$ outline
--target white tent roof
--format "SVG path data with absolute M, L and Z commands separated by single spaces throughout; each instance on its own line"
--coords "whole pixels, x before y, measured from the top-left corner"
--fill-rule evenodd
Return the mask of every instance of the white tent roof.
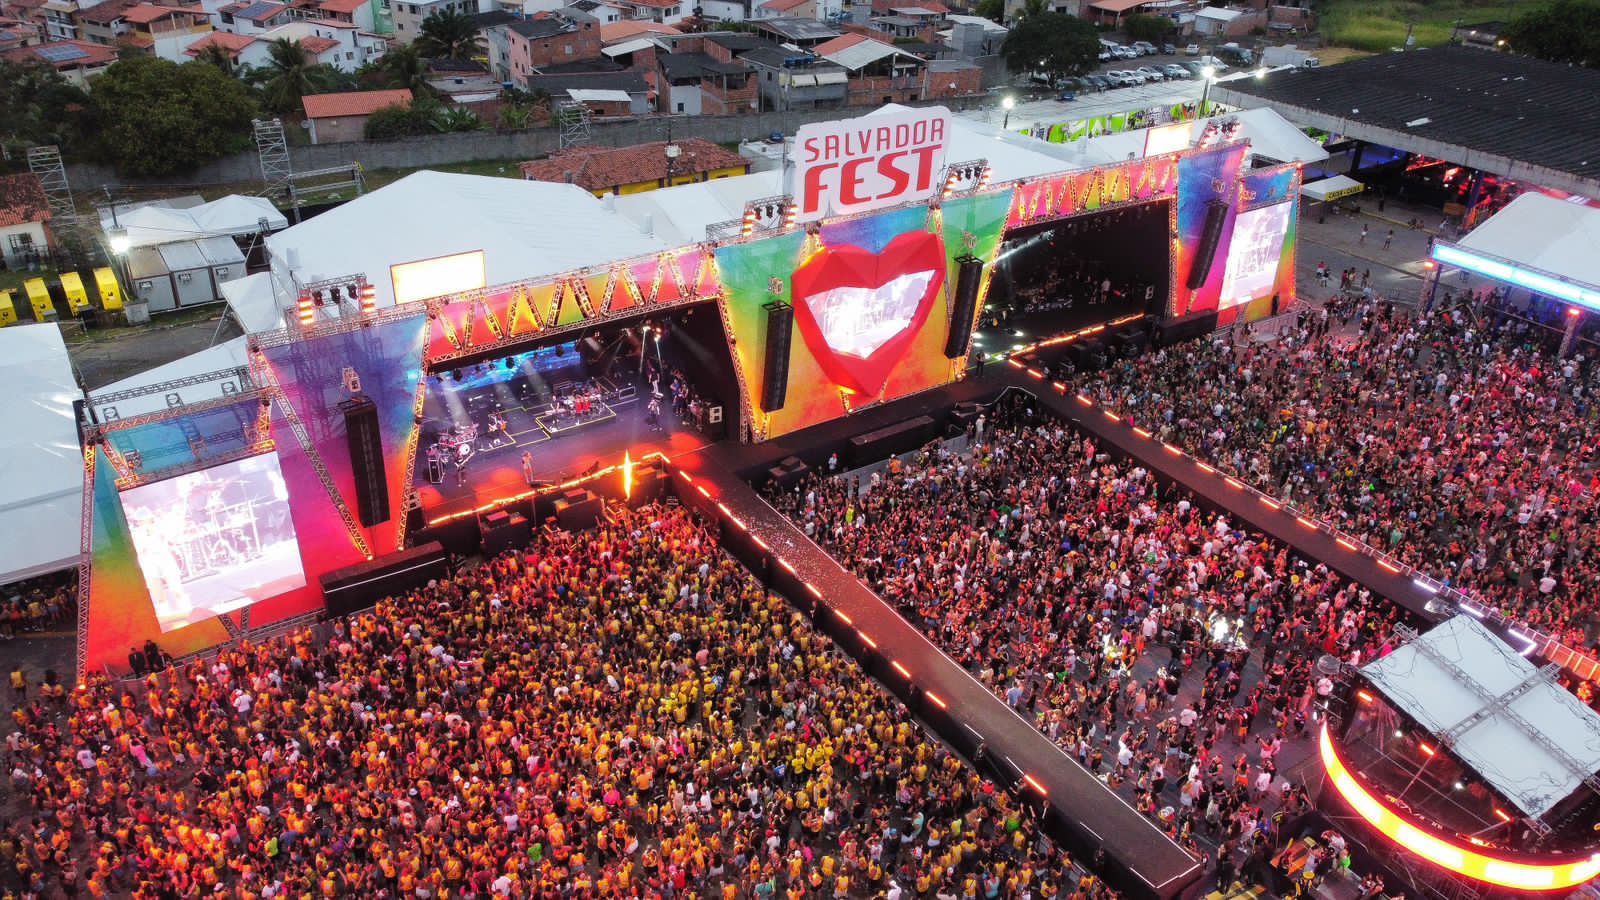
M 75 565 L 80 553 L 83 475 L 82 455 L 72 404 L 81 397 L 59 328 L 51 323 L 0 328 L 0 382 L 7 386 L 0 398 L 0 463 L 9 475 L 0 481 L 0 534 L 4 534 L 4 552 L 0 552 L 0 584 Z
M 288 226 L 287 217 L 269 200 L 262 197 L 239 195 L 230 195 L 187 211 L 207 234 L 217 236 L 254 234 L 259 232 L 261 219 L 267 220 L 267 231 L 280 230 Z
M 1460 248 L 1489 256 L 1600 289 L 1600 209 L 1556 199 L 1541 193 L 1529 192 L 1521 195 L 1457 243 Z
M 251 334 L 276 330 L 285 326 L 283 312 L 278 305 L 271 274 L 263 272 L 224 282 L 220 285 L 221 291 L 235 318 L 246 332 Z
M 1004 35 L 1010 31 L 1007 27 L 981 16 L 964 15 L 952 13 L 945 16 L 946 21 L 956 24 L 977 24 L 983 26 L 985 33 L 991 35 Z
M 186 208 L 151 205 L 143 206 L 118 215 L 116 224 L 126 229 L 132 246 L 148 246 L 206 237 L 254 234 L 259 232 L 261 219 L 267 220 L 268 231 L 287 227 L 287 218 L 266 198 L 237 195 L 230 195 L 208 203 Z
M 1580 787 L 1587 776 L 1600 771 L 1600 716 L 1473 619 L 1463 614 L 1443 623 L 1382 658 L 1362 667 L 1362 673 L 1396 706 L 1434 734 L 1465 726 L 1451 745 L 1452 753 L 1527 815 L 1539 818 Z M 1547 737 L 1547 742 L 1536 740 L 1530 729 Z
M 290 268 L 301 283 L 365 273 L 375 286 L 379 308 L 395 304 L 390 265 L 483 250 L 488 285 L 552 275 L 667 249 L 668 245 L 607 210 L 600 200 L 575 185 L 423 170 L 269 237 L 266 242 L 279 285 L 287 285 Z
M 602 89 L 568 89 L 567 94 L 576 102 L 630 102 L 631 98 L 627 91 Z
M 127 418 L 168 409 L 167 392 L 153 393 L 129 399 L 121 399 L 102 404 L 98 399 L 120 392 L 134 390 L 190 377 L 222 372 L 248 366 L 247 338 L 241 336 L 89 392 L 89 402 L 103 418 L 106 407 L 114 406 L 118 418 Z M 244 386 L 234 377 L 220 377 L 213 381 L 195 385 L 187 385 L 176 390 L 185 405 L 224 397 L 223 382 L 231 383 L 241 390 Z
M 1303 184 L 1301 192 L 1303 196 L 1314 201 L 1325 201 L 1329 195 L 1336 197 L 1345 196 L 1353 192 L 1358 193 L 1365 189 L 1363 184 L 1345 175 L 1336 175 Z
M 1206 7 L 1196 12 L 1195 16 L 1222 22 L 1228 22 L 1242 14 L 1242 10 L 1229 9 L 1217 7 Z

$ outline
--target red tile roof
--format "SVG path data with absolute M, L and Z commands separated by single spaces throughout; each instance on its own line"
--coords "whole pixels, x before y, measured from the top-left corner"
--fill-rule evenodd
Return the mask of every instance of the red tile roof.
M 116 60 L 117 52 L 115 47 L 84 41 L 71 40 L 48 42 L 27 47 L 17 48 L 0 53 L 0 57 L 15 63 L 39 62 L 62 71 L 80 68 L 108 65 Z M 52 61 L 37 53 L 46 48 L 74 46 L 83 51 L 83 55 L 68 60 Z
M 301 39 L 299 43 L 307 53 L 313 56 L 317 56 L 329 50 L 340 46 L 339 42 L 328 38 L 313 35 Z
M 135 0 L 107 0 L 101 3 L 81 9 L 76 15 L 79 20 L 95 24 L 109 24 L 121 18 L 127 9 L 138 4 Z
M 571 182 L 589 191 L 601 191 L 636 182 L 662 180 L 667 174 L 666 141 L 659 141 L 623 148 L 577 148 L 560 152 L 546 159 L 524 162 L 520 167 L 525 179 L 562 183 Z M 696 137 L 675 141 L 681 151 L 672 168 L 675 176 L 727 168 L 748 168 L 748 160 L 711 142 Z
M 813 54 L 821 56 L 836 52 L 856 45 L 866 40 L 874 40 L 865 35 L 856 33 L 849 33 L 820 44 L 812 49 Z
M 190 10 L 183 10 L 146 3 L 130 8 L 123 13 L 122 18 L 129 23 L 138 24 L 147 24 L 175 14 L 189 14 Z
M 768 0 L 760 6 L 765 9 L 777 12 L 782 12 L 795 9 L 807 3 L 815 2 L 815 0 Z
M 196 57 L 209 46 L 220 46 L 233 55 L 256 41 L 254 37 L 224 32 L 218 32 L 214 31 L 187 47 L 185 53 L 190 56 Z
M 388 90 L 333 93 L 306 95 L 302 101 L 307 118 L 331 118 L 369 115 L 379 109 L 397 105 L 409 105 L 413 94 L 407 89 L 392 89 Z
M 0 175 L 0 227 L 8 227 L 35 222 L 48 222 L 51 216 L 46 195 L 37 177 L 31 174 L 16 174 L 12 175 Z
M 623 21 L 601 25 L 601 41 L 606 44 L 621 42 L 647 33 L 673 35 L 682 34 L 680 30 L 674 27 L 662 24 L 643 21 Z
M 345 14 L 351 14 L 368 5 L 372 0 L 323 0 L 316 7 L 326 12 Z

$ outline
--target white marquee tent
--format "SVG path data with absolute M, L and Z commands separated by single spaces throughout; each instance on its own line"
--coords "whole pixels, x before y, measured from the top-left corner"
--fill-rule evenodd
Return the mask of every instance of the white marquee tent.
M 261 232 L 263 220 L 267 231 L 283 230 L 288 224 L 284 215 L 266 198 L 237 195 L 232 195 L 185 209 L 151 204 L 135 208 L 117 216 L 115 224 L 125 229 L 131 246 L 151 246 L 206 237 L 250 235 Z
M 1528 192 L 1518 197 L 1458 242 L 1457 247 L 1575 283 L 1594 290 L 1600 289 L 1600 210 L 1583 204 L 1563 201 L 1538 192 Z
M 55 324 L 13 325 L 0 330 L 0 382 L 7 387 L 0 401 L 0 463 L 12 475 L 0 482 L 0 535 L 4 535 L 0 560 L 0 584 L 72 566 L 79 559 L 82 506 L 83 462 L 72 403 L 81 397 L 59 328 Z

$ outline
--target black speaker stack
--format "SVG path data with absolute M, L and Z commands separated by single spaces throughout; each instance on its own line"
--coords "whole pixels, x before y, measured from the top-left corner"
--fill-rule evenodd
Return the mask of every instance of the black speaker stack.
M 948 359 L 957 359 L 967 354 L 970 344 L 983 272 L 983 261 L 969 254 L 956 258 L 958 269 L 945 354 Z
M 339 409 L 343 413 L 357 497 L 357 515 L 362 526 L 368 527 L 390 520 L 389 502 L 380 430 L 376 405 L 366 395 L 358 395 L 339 404 Z
M 1212 266 L 1229 209 L 1227 201 L 1219 199 L 1214 199 L 1206 202 L 1205 218 L 1199 244 L 1196 251 L 1196 255 L 1185 283 L 1188 290 L 1195 290 L 1205 284 Z
M 432 541 L 422 545 L 324 574 L 319 580 L 323 591 L 326 608 L 330 617 L 339 617 L 367 608 L 383 597 L 397 595 L 423 586 L 432 580 L 450 578 L 449 556 L 439 542 Z
M 492 557 L 512 548 L 526 546 L 531 542 L 532 532 L 530 520 L 518 510 L 509 510 L 501 509 L 482 515 L 479 519 L 482 551 L 485 557 Z
M 764 375 L 761 396 L 761 409 L 766 412 L 776 411 L 784 406 L 786 399 L 788 367 L 794 314 L 792 306 L 777 301 L 763 305 L 767 315 L 766 344 Z

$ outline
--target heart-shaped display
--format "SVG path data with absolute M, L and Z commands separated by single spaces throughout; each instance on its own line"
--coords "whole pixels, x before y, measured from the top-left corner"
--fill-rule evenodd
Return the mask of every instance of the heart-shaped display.
M 834 383 L 857 394 L 877 396 L 928 318 L 946 278 L 946 260 L 942 239 L 935 233 L 918 231 L 898 235 L 878 254 L 853 245 L 828 246 L 807 260 L 792 276 L 792 303 L 801 338 L 823 371 Z

